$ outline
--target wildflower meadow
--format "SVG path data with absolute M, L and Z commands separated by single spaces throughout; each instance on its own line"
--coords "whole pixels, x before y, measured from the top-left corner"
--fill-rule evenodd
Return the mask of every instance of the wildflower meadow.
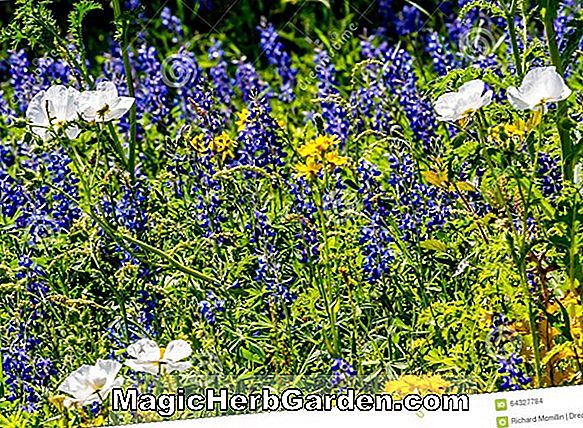
M 159 421 L 169 417 L 148 411 L 114 412 L 109 404 L 113 388 L 133 388 L 157 394 L 196 391 L 209 386 L 248 391 L 298 386 L 307 392 L 340 391 L 348 387 L 400 396 L 410 393 L 476 393 L 583 384 L 583 170 L 583 3 L 575 0 L 344 1 L 160 0 L 17 0 L 0 3 L 0 359 L 0 427 L 75 427 Z M 217 416 L 219 411 L 177 413 L 173 418 Z

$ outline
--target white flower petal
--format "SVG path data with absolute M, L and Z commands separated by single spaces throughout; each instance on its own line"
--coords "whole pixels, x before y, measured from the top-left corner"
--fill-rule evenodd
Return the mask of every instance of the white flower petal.
M 149 373 L 155 375 L 159 374 L 160 370 L 160 363 L 156 362 L 144 362 L 139 360 L 132 359 L 126 360 L 125 364 L 131 369 L 138 372 L 144 372 Z
M 59 385 L 58 390 L 74 397 L 87 396 L 92 392 L 91 389 L 85 379 L 87 379 L 91 370 L 92 366 L 88 365 L 83 365 L 72 373 Z
M 187 342 L 183 340 L 174 340 L 169 343 L 166 348 L 163 359 L 164 361 L 175 362 L 186 358 L 190 356 L 192 352 L 191 346 Z
M 58 388 L 58 390 L 71 396 L 64 401 L 65 406 L 69 407 L 78 404 L 84 405 L 99 401 L 106 396 L 113 387 L 120 386 L 123 382 L 123 378 L 117 376 L 122 366 L 119 362 L 108 360 L 98 360 L 95 365 L 83 365 L 68 376 Z
M 112 360 L 105 360 L 101 359 L 96 362 L 95 367 L 107 375 L 108 380 L 113 381 L 116 377 L 122 367 L 122 364 L 116 361 Z
M 507 91 L 507 96 L 510 102 L 513 107 L 519 110 L 524 110 L 532 108 L 530 104 L 522 99 L 520 93 L 516 87 L 509 87 Z
M 168 363 L 164 366 L 166 371 L 169 373 L 171 373 L 175 371 L 184 371 L 189 370 L 192 366 L 193 365 L 189 362 L 171 362 L 173 363 Z
M 51 134 L 48 129 L 52 124 L 58 128 L 65 126 L 67 123 L 77 119 L 77 109 L 79 93 L 76 89 L 67 87 L 60 85 L 54 85 L 47 90 L 39 93 L 32 99 L 27 109 L 26 117 L 34 133 L 38 135 L 46 141 L 50 138 Z M 80 133 L 76 127 L 67 130 L 67 135 L 71 138 L 76 138 Z
M 466 83 L 461 86 L 458 92 L 462 94 L 469 94 L 467 95 L 477 94 L 482 95 L 484 92 L 486 87 L 485 82 L 484 82 L 480 80 L 473 80 Z
M 110 111 L 108 115 L 109 120 L 115 120 L 119 119 L 125 115 L 129 111 L 133 105 L 135 101 L 135 99 L 131 97 L 118 97 L 115 101 L 110 107 Z
M 109 81 L 103 81 L 98 83 L 96 87 L 96 91 L 103 93 L 104 99 L 114 99 L 118 97 L 118 91 L 114 83 L 113 83 Z
M 46 111 L 45 92 L 41 91 L 33 97 L 26 111 L 26 118 L 30 125 L 31 125 L 32 131 L 46 141 L 49 135 L 48 129 L 49 123 L 48 117 Z
M 548 67 L 538 67 L 529 71 L 524 78 L 522 83 L 519 88 L 512 87 L 508 89 L 508 98 L 511 104 L 516 108 L 520 110 L 528 109 L 538 111 L 546 111 L 546 105 L 550 103 L 563 101 L 571 95 L 572 91 L 566 84 L 562 76 L 557 73 L 555 67 L 552 66 Z
M 145 362 L 160 361 L 160 349 L 158 345 L 152 340 L 144 338 L 139 340 L 127 348 L 128 354 L 133 357 L 137 360 Z
M 69 139 L 73 140 L 77 138 L 81 132 L 80 128 L 79 128 L 76 126 L 71 126 L 67 128 L 66 133 Z
M 434 106 L 436 113 L 437 111 L 439 121 L 445 121 L 454 122 L 465 118 L 491 103 L 493 94 L 492 91 L 483 92 L 486 90 L 486 84 L 480 80 L 473 80 L 463 84 L 457 92 L 450 92 L 439 97 Z

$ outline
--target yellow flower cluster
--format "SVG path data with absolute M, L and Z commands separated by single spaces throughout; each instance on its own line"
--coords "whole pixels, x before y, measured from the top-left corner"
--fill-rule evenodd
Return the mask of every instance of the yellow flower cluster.
M 398 380 L 389 381 L 386 383 L 384 392 L 392 395 L 394 399 L 401 399 L 410 394 L 418 394 L 422 396 L 430 394 L 443 394 L 451 387 L 451 383 L 442 378 L 440 375 L 423 375 L 419 376 L 411 375 L 402 375 Z
M 345 166 L 348 162 L 348 158 L 339 155 L 337 148 L 339 144 L 338 138 L 334 136 L 323 135 L 316 138 L 305 144 L 298 149 L 298 153 L 303 157 L 305 162 L 296 165 L 296 169 L 298 176 L 302 176 L 311 179 L 317 177 L 318 173 L 325 168 L 332 170 L 338 167 Z
M 247 123 L 250 115 L 250 111 L 247 109 L 245 109 L 240 112 L 236 112 L 238 119 L 236 122 L 236 124 L 238 128 L 238 132 L 240 132 L 244 130 Z
M 525 136 L 528 134 L 529 130 L 525 121 L 519 119 L 514 123 L 501 124 L 494 127 L 490 130 L 490 136 L 492 140 L 497 141 L 501 141 L 505 138 L 516 139 L 520 141 L 524 140 Z
M 199 134 L 192 139 L 191 144 L 196 151 L 200 153 L 205 153 L 209 150 L 215 154 L 220 156 L 223 162 L 228 156 L 232 158 L 234 157 L 234 151 L 237 146 L 237 141 L 230 137 L 227 133 L 224 132 L 213 138 L 207 145 L 203 134 Z
M 529 133 L 541 123 L 542 117 L 541 112 L 534 112 L 528 121 L 520 119 L 513 123 L 500 124 L 490 129 L 490 136 L 491 140 L 500 142 L 506 139 L 512 139 L 521 142 L 527 137 Z
M 546 320 L 539 325 L 539 331 L 543 345 L 542 359 L 545 367 L 544 380 L 546 386 L 556 386 L 570 384 L 578 374 L 583 363 L 583 310 L 578 292 L 571 291 L 554 303 L 547 305 L 547 312 L 556 316 L 564 310 L 570 319 L 569 330 L 572 340 L 556 340 L 562 334 Z

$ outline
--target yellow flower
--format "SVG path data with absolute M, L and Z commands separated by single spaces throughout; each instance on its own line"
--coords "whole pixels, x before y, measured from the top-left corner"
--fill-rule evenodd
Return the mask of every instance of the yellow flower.
M 420 376 L 410 375 L 404 375 L 396 380 L 387 382 L 385 386 L 385 392 L 392 395 L 396 399 L 402 398 L 410 394 L 418 394 L 423 396 L 429 394 L 444 394 L 449 387 L 451 387 L 451 383 L 445 380 L 439 375 L 424 375 Z
M 236 123 L 238 127 L 238 132 L 240 132 L 244 130 L 250 115 L 250 111 L 248 109 L 244 109 L 244 110 L 240 112 L 236 112 L 238 119 Z
M 302 146 L 298 149 L 298 152 L 302 157 L 307 158 L 314 157 L 318 157 L 321 155 L 320 154 L 317 148 L 313 143 L 313 141 Z
M 305 144 L 298 149 L 298 153 L 305 158 L 313 157 L 321 159 L 329 149 L 338 145 L 339 141 L 337 137 L 333 136 L 323 135 L 316 138 Z
M 528 130 L 524 121 L 520 119 L 512 124 L 508 124 L 504 125 L 504 131 L 507 136 L 511 138 L 517 138 L 521 140 L 524 138 Z
M 322 168 L 322 165 L 312 158 L 308 158 L 306 161 L 306 164 L 297 164 L 296 167 L 297 175 L 300 177 L 304 177 L 308 179 L 315 179 Z
M 223 162 L 227 156 L 234 157 L 234 150 L 238 143 L 226 133 L 224 132 L 217 136 L 211 141 L 210 148 L 213 152 L 222 156 Z
M 339 141 L 338 137 L 334 136 L 323 135 L 318 137 L 314 140 L 315 147 L 320 151 L 318 152 L 323 153 L 332 147 L 339 145 Z
M 533 111 L 533 112 L 527 123 L 527 130 L 531 130 L 539 126 L 542 120 L 542 112 L 540 111 Z
M 348 159 L 347 157 L 339 156 L 337 151 L 333 151 L 333 152 L 326 153 L 325 158 L 328 163 L 334 167 L 341 167 L 347 164 L 348 163 Z
M 191 141 L 191 146 L 199 153 L 204 153 L 208 150 L 207 149 L 204 139 L 204 135 L 202 134 L 197 134 Z

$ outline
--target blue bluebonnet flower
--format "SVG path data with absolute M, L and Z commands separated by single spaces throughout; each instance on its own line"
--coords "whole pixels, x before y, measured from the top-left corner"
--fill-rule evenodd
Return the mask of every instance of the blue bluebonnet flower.
M 267 99 L 263 98 L 255 98 L 250 100 L 249 109 L 249 115 L 245 122 L 244 128 L 239 134 L 237 138 L 240 144 L 237 162 L 238 164 L 263 168 L 269 171 L 277 172 L 281 174 L 284 170 L 285 166 L 285 159 L 287 155 L 283 148 L 283 143 L 282 139 L 279 135 L 279 126 L 271 114 L 271 108 Z
M 37 93 L 39 88 L 36 85 L 35 80 L 27 54 L 23 49 L 16 52 L 11 52 L 9 57 L 10 73 L 10 83 L 14 91 L 14 97 L 20 114 L 25 112 L 32 97 Z
M 291 102 L 295 97 L 293 91 L 296 85 L 296 77 L 298 72 L 292 67 L 291 58 L 285 49 L 275 29 L 271 23 L 267 23 L 264 18 L 257 28 L 261 35 L 260 45 L 267 58 L 269 63 L 277 68 L 280 77 L 282 82 L 280 89 L 279 98 L 285 102 Z
M 63 149 L 58 149 L 53 152 L 43 154 L 42 158 L 54 186 L 60 189 L 63 193 L 57 192 L 53 192 L 51 206 L 52 210 L 51 215 L 55 230 L 69 230 L 72 226 L 75 220 L 79 219 L 82 213 L 81 209 L 73 203 L 70 198 L 78 199 L 79 195 L 78 188 L 79 179 L 73 173 L 69 166 L 72 161 L 65 153 Z
M 126 323 L 116 319 L 107 329 L 109 338 L 119 348 L 127 347 L 129 343 L 143 337 L 144 332 L 153 337 L 157 336 L 156 323 L 156 316 L 161 296 L 157 293 L 150 290 L 157 284 L 156 271 L 152 271 L 131 253 L 138 253 L 142 250 L 134 244 L 129 250 L 112 241 L 106 234 L 101 231 L 103 241 L 101 250 L 115 269 L 121 269 L 126 266 L 137 266 L 137 281 L 143 288 L 135 293 L 137 314 L 133 317 L 140 330 L 133 328 Z M 136 173 L 136 180 L 131 182 L 125 177 L 108 187 L 106 194 L 102 197 L 99 210 L 111 225 L 128 231 L 134 236 L 144 239 L 150 229 L 149 203 L 151 190 L 144 175 L 138 169 Z
M 304 177 L 300 177 L 294 182 L 290 182 L 288 186 L 290 194 L 294 199 L 292 210 L 294 214 L 298 216 L 300 223 L 299 229 L 295 235 L 295 247 L 300 253 L 300 263 L 314 263 L 318 261 L 320 256 L 319 243 L 319 234 L 317 226 L 317 208 L 313 200 L 312 191 L 309 184 Z
M 228 242 L 227 237 L 223 235 L 223 225 L 229 218 L 230 201 L 224 196 L 223 182 L 215 176 L 219 169 L 213 153 L 206 149 L 211 145 L 213 138 L 212 134 L 204 132 L 195 137 L 200 143 L 201 149 L 193 151 L 188 155 L 175 155 L 173 161 L 168 165 L 169 179 L 166 185 L 172 189 L 176 198 L 192 201 L 193 207 L 191 211 L 192 215 L 200 229 L 202 236 L 212 239 L 219 244 L 224 244 Z
M 81 210 L 73 203 L 69 197 L 78 198 L 77 185 L 78 181 L 69 167 L 71 161 L 61 148 L 52 152 L 36 154 L 32 152 L 26 144 L 20 144 L 15 149 L 5 145 L 0 145 L 0 199 L 0 213 L 6 218 L 15 220 L 14 227 L 21 231 L 26 230 L 30 239 L 29 243 L 33 246 L 43 237 L 56 233 L 67 231 L 81 215 Z M 42 168 L 46 170 L 48 177 L 59 191 L 44 185 L 25 186 L 20 177 L 11 175 L 11 169 L 16 163 L 18 158 L 18 165 L 29 170 L 37 172 Z
M 381 173 L 375 165 L 363 160 L 358 167 L 360 187 L 358 192 L 363 199 L 363 208 L 368 220 L 361 228 L 360 242 L 364 259 L 363 270 L 367 277 L 367 282 L 374 283 L 390 272 L 391 263 L 394 258 L 390 247 L 393 239 L 387 227 L 386 219 L 391 214 L 382 197 L 384 193 L 380 183 Z
M 11 116 L 15 115 L 12 111 L 5 98 L 4 91 L 3 92 L 0 88 L 0 117 L 7 119 Z
M 499 361 L 500 367 L 497 373 L 503 374 L 502 381 L 500 386 L 502 390 L 518 390 L 532 382 L 532 380 L 529 376 L 525 375 L 524 371 L 519 368 L 524 362 L 522 358 L 513 353 L 506 358 L 504 357 L 499 357 Z
M 350 130 L 350 123 L 348 113 L 344 107 L 335 97 L 339 96 L 338 83 L 336 79 L 336 70 L 327 51 L 323 50 L 318 50 L 315 56 L 316 72 L 318 80 L 318 96 L 323 99 L 331 99 L 321 102 L 322 114 L 325 128 L 324 132 L 329 135 L 338 137 L 343 145 L 346 141 Z
M 489 340 L 498 361 L 499 366 L 498 373 L 502 374 L 500 387 L 504 390 L 518 390 L 523 388 L 532 382 L 532 378 L 526 375 L 521 367 L 524 362 L 522 358 L 516 354 L 513 348 L 512 341 L 517 339 L 511 334 L 509 334 L 511 322 L 505 314 L 495 314 L 492 319 L 492 325 Z
M 357 134 L 367 129 L 371 129 L 384 134 L 390 128 L 392 123 L 390 105 L 386 99 L 386 88 L 377 77 L 378 71 L 375 67 L 367 66 L 361 73 L 361 84 L 351 93 L 350 98 L 352 109 L 351 113 L 354 127 L 353 133 Z
M 264 82 L 257 72 L 254 66 L 243 58 L 237 64 L 237 68 L 235 78 L 238 87 L 241 92 L 244 101 L 248 103 L 254 98 L 259 96 L 268 99 L 271 97 L 271 92 L 267 83 Z
M 270 222 L 265 212 L 256 210 L 253 221 L 247 225 L 247 229 L 251 232 L 250 242 L 254 245 L 257 263 L 254 280 L 259 283 L 265 286 L 268 307 L 273 307 L 279 317 L 283 319 L 284 313 L 281 309 L 280 304 L 290 306 L 297 299 L 297 295 L 289 290 L 294 282 L 294 277 L 283 270 L 280 259 L 281 253 L 277 246 L 277 235 Z
M 225 59 L 225 53 L 223 49 L 221 41 L 216 41 L 209 50 L 208 53 L 209 60 L 217 62 L 209 71 L 210 76 L 218 98 L 225 105 L 230 106 L 232 97 L 234 96 L 233 81 L 228 74 L 228 65 Z
M 142 114 L 148 114 L 151 123 L 165 122 L 169 113 L 169 97 L 168 88 L 164 81 L 162 73 L 162 65 L 158 57 L 158 53 L 156 48 L 143 43 L 137 47 L 137 56 L 133 64 L 136 71 L 140 77 L 136 86 L 136 103 L 138 111 Z
M 396 31 L 399 36 L 405 36 L 412 33 L 417 32 L 421 28 L 423 24 L 421 20 L 421 13 L 417 7 L 410 5 L 406 4 L 401 12 L 396 15 L 394 23 Z
M 411 243 L 427 239 L 432 233 L 442 229 L 451 213 L 451 196 L 437 187 L 425 184 L 420 181 L 418 172 L 414 162 L 410 155 L 397 156 L 390 153 L 387 157 L 391 167 L 391 172 L 388 179 L 388 183 L 391 188 L 389 195 L 389 204 L 392 208 L 392 214 L 396 218 L 398 226 L 402 233 L 402 240 Z
M 582 10 L 582 6 L 580 2 L 576 0 L 567 0 L 559 2 L 558 15 L 557 19 L 555 21 L 555 28 L 557 39 L 561 48 L 565 48 L 574 32 L 574 28 L 570 28 L 568 25 L 574 17 Z M 583 47 L 583 40 L 579 46 Z
M 9 322 L 6 341 L 9 345 L 3 353 L 2 364 L 4 380 L 8 390 L 7 399 L 12 402 L 18 401 L 25 412 L 33 413 L 38 409 L 41 399 L 39 388 L 47 387 L 52 376 L 56 375 L 56 370 L 52 361 L 41 354 L 43 340 L 34 334 L 42 331 L 44 312 L 41 304 L 46 300 L 49 290 L 44 269 L 27 256 L 22 256 L 19 261 L 20 270 L 17 274 L 17 278 L 25 282 L 27 292 L 30 297 L 30 304 L 18 310 L 13 319 Z
M 139 320 L 140 324 L 146 333 L 153 337 L 157 336 L 157 332 L 155 328 L 156 311 L 160 297 L 157 293 L 152 293 L 145 290 L 139 290 L 136 302 L 141 305 L 139 316 Z M 143 268 L 142 276 L 146 273 L 147 269 Z
M 434 112 L 428 100 L 422 97 L 418 91 L 416 83 L 417 79 L 413 69 L 412 59 L 407 52 L 400 50 L 394 53 L 393 59 L 389 66 L 384 68 L 383 79 L 388 88 L 397 96 L 402 107 L 409 121 L 412 132 L 418 141 L 421 142 L 426 153 L 435 155 L 440 153 L 442 149 L 435 141 L 435 131 L 438 127 Z M 389 57 L 385 57 L 385 61 L 390 61 Z
M 199 302 L 198 305 L 201 314 L 209 325 L 214 326 L 216 325 L 216 316 L 217 312 L 224 312 L 225 310 L 224 305 L 225 301 L 218 298 L 212 290 L 207 292 L 207 299 Z
M 175 57 L 175 61 L 172 67 L 176 67 L 174 73 L 177 77 L 177 82 L 171 82 L 176 88 L 176 98 L 174 104 L 180 106 L 182 117 L 191 120 L 203 130 L 210 133 L 215 133 L 222 129 L 229 112 L 223 112 L 218 108 L 216 108 L 217 100 L 217 95 L 216 90 L 212 85 L 201 66 L 199 65 L 195 54 L 182 47 Z
M 379 15 L 381 19 L 382 25 L 386 28 L 394 22 L 395 17 L 395 13 L 393 9 L 393 0 L 378 0 L 378 9 Z
M 537 173 L 539 178 L 543 196 L 556 198 L 560 193 L 562 189 L 562 174 L 560 164 L 558 160 L 545 153 L 540 153 L 538 161 L 539 167 Z
M 118 186 L 110 186 L 109 191 L 101 198 L 100 211 L 110 224 L 117 228 L 122 228 L 130 232 L 135 236 L 140 237 L 147 233 L 149 224 L 148 207 L 149 195 L 150 189 L 145 178 L 138 169 L 135 183 L 130 183 L 125 179 L 119 181 Z M 113 258 L 120 263 L 115 267 L 120 267 L 124 265 L 129 264 L 140 266 L 140 262 L 128 251 L 116 244 L 115 243 L 116 255 L 121 255 L 121 259 Z M 105 240 L 104 244 L 110 244 L 110 239 L 102 232 Z M 134 246 L 133 249 L 137 251 L 140 249 Z
M 342 386 L 344 383 L 348 382 L 350 378 L 356 376 L 357 373 L 353 366 L 344 360 L 340 358 L 335 358 L 331 367 L 332 374 L 332 378 L 331 380 L 332 386 L 337 387 Z
M 124 5 L 125 9 L 130 10 L 134 10 L 140 7 L 141 5 L 141 4 L 140 0 L 125 0 Z
M 448 49 L 441 40 L 439 34 L 434 31 L 430 31 L 424 36 L 425 41 L 424 48 L 426 52 L 430 55 L 436 73 L 440 76 L 444 76 L 458 65 L 453 54 Z
M 24 50 L 11 51 L 8 59 L 10 80 L 9 81 L 14 91 L 14 98 L 16 102 L 17 110 L 21 113 L 25 112 L 33 96 L 39 92 L 48 88 L 52 85 L 59 83 L 65 85 L 71 84 L 75 86 L 77 82 L 74 78 L 75 72 L 78 76 L 79 73 L 71 68 L 66 61 L 59 58 L 57 59 L 47 56 L 42 56 L 31 61 Z M 70 46 L 71 51 L 74 52 L 74 47 Z
M 162 25 L 165 28 L 172 34 L 172 42 L 176 43 L 184 37 L 184 30 L 181 22 L 179 18 L 173 15 L 169 7 L 164 7 L 161 13 L 160 17 Z
M 439 155 L 443 148 L 438 144 L 435 131 L 438 127 L 434 111 L 431 106 L 429 100 L 421 96 L 417 87 L 417 78 L 413 69 L 413 60 L 409 53 L 401 49 L 391 48 L 385 43 L 381 43 L 377 49 L 373 46 L 374 37 L 361 40 L 361 50 L 364 59 L 378 59 L 386 64 L 382 67 L 375 65 L 371 65 L 371 70 L 381 74 L 384 87 L 387 92 L 392 94 L 396 97 L 408 120 L 411 129 L 416 139 L 423 147 L 426 153 L 430 155 Z
M 13 218 L 21 206 L 23 206 L 27 203 L 26 196 L 26 192 L 23 186 L 9 173 L 9 169 L 15 164 L 16 159 L 11 147 L 0 143 L 0 213 L 4 218 L 9 219 Z

